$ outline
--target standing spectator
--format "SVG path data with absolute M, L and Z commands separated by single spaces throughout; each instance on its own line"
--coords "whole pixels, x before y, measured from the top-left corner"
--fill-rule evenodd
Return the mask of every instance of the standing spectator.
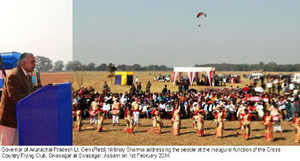
M 181 81 L 178 86 L 178 89 L 179 93 L 183 93 L 182 92 L 183 87 Z
M 189 88 L 189 84 L 186 80 L 184 86 L 184 91 L 188 92 Z
M 288 99 L 287 101 L 286 108 L 287 118 L 290 122 L 292 118 L 292 110 L 291 112 L 292 106 L 291 99 Z
M 265 91 L 266 87 L 266 86 L 264 82 L 263 83 L 262 81 L 261 86 Z
M 108 87 L 106 80 L 103 87 L 104 88 L 105 94 L 106 95 L 109 89 L 109 85 Z
M 166 84 L 164 89 L 163 87 L 162 94 L 163 94 L 167 93 L 168 89 L 167 90 L 167 86 Z
M 149 80 L 146 86 L 146 93 L 149 93 L 150 92 L 151 84 Z
M 138 85 L 138 77 L 136 77 L 136 85 Z
M 133 83 L 130 89 L 130 94 L 135 94 L 136 90 L 136 88 L 134 84 Z
M 140 93 L 142 92 L 142 88 L 141 83 L 140 81 L 137 86 L 137 92 Z
M 287 103 L 283 98 L 282 96 L 281 96 L 278 103 L 278 107 L 282 114 L 282 119 L 284 120 L 288 119 L 287 118 L 286 112 L 287 114 L 286 109 L 286 103 Z
M 258 102 L 256 105 L 256 109 L 258 114 L 258 119 L 259 121 L 263 120 L 264 114 L 264 108 L 262 104 L 262 102 Z
M 268 85 L 267 86 L 269 93 L 271 93 L 272 89 L 272 83 L 270 82 L 266 84 Z
M 290 91 L 288 84 L 285 83 L 284 85 L 283 92 L 286 96 L 287 95 L 291 92 Z
M 277 92 L 279 96 L 280 94 L 281 89 L 282 91 L 282 87 L 280 83 L 278 83 L 277 86 Z

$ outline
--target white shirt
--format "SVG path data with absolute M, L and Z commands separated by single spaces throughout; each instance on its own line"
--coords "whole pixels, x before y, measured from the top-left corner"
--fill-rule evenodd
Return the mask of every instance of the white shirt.
M 272 83 L 267 83 L 267 88 L 272 88 Z
M 289 86 L 289 89 L 292 90 L 296 87 L 294 85 L 292 82 Z
M 166 105 L 165 104 L 161 104 L 160 103 L 159 108 L 164 109 L 165 109 Z
M 128 101 L 127 100 L 124 96 L 124 94 L 120 100 L 121 104 L 124 105 L 126 105 L 124 104 Z
M 91 104 L 92 111 L 93 110 L 99 109 L 98 108 L 98 103 L 95 101 L 94 100 Z
M 278 106 L 280 110 L 284 110 L 286 108 L 286 104 L 285 106 L 286 102 L 284 101 L 281 102 L 280 100 L 278 103 Z
M 28 74 L 21 66 L 21 68 L 23 71 L 26 77 Z
M 106 103 L 105 104 L 104 102 L 103 107 L 102 109 L 106 111 L 109 111 L 110 109 L 110 104 Z
M 232 104 L 229 105 L 229 109 L 232 113 L 235 109 L 233 104 Z
M 263 111 L 263 107 L 264 109 L 263 105 L 257 105 L 256 107 L 257 111 Z

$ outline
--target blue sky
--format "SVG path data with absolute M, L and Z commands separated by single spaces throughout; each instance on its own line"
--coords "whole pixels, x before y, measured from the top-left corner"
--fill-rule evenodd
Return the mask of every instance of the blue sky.
M 262 61 L 266 63 L 273 61 L 279 64 L 298 63 L 300 47 L 300 32 L 299 28 L 300 24 L 300 1 L 296 0 L 253 0 L 249 1 L 233 0 L 190 0 L 188 1 L 180 0 L 92 0 L 86 1 L 78 0 L 73 0 L 73 60 L 79 60 L 86 64 L 92 62 L 99 66 L 101 63 L 128 64 L 133 64 L 137 63 L 143 66 L 152 64 L 165 65 L 172 67 L 179 66 L 194 66 L 195 64 L 218 63 L 230 63 L 241 64 L 245 63 L 256 64 Z M 207 17 L 195 18 L 199 12 L 205 12 Z M 201 23 L 201 27 L 197 26 Z

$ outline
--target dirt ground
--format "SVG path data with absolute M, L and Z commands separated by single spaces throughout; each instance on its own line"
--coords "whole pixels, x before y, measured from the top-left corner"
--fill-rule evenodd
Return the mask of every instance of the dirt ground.
M 50 73 L 42 73 L 40 74 L 41 80 L 41 84 L 44 85 L 50 84 L 53 83 L 62 83 L 73 82 L 73 72 L 52 72 Z M 34 75 L 35 76 L 36 76 L 35 72 Z
M 95 145 L 101 146 L 104 145 L 125 146 L 123 145 L 134 146 L 138 145 L 141 146 L 158 146 L 162 145 L 169 146 L 197 146 L 201 145 L 228 146 L 237 146 L 241 145 L 250 146 L 264 146 L 268 145 L 299 146 L 300 144 L 294 142 L 295 136 L 294 127 L 291 126 L 289 122 L 283 120 L 282 125 L 283 133 L 274 133 L 274 141 L 266 141 L 264 137 L 264 125 L 262 125 L 262 121 L 255 121 L 251 122 L 251 132 L 250 139 L 246 141 L 243 139 L 243 135 L 236 135 L 237 131 L 241 134 L 244 133 L 239 128 L 239 121 L 225 121 L 224 139 L 215 137 L 216 132 L 215 128 L 216 124 L 211 121 L 205 121 L 205 131 L 210 134 L 203 137 L 199 137 L 196 135 L 196 131 L 192 125 L 192 119 L 182 119 L 182 126 L 179 136 L 175 136 L 171 133 L 172 127 L 171 120 L 167 120 L 163 119 L 163 123 L 162 134 L 156 134 L 153 132 L 145 132 L 152 128 L 152 120 L 144 118 L 140 119 L 140 120 L 140 127 L 134 127 L 134 134 L 129 134 L 125 131 L 121 131 L 126 127 L 124 119 L 120 119 L 120 126 L 116 125 L 112 127 L 112 120 L 108 119 L 104 121 L 104 127 L 108 129 L 101 132 L 96 132 L 96 125 L 90 125 L 88 119 L 83 120 L 82 132 L 73 132 L 73 145 L 84 145 L 88 146 Z

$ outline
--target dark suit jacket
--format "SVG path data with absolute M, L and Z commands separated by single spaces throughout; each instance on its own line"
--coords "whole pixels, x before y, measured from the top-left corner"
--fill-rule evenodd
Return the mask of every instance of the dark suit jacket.
M 17 119 L 16 110 L 17 102 L 22 99 L 29 95 L 32 92 L 33 86 L 31 79 L 31 76 L 29 80 L 28 80 L 20 66 L 12 70 L 6 78 L 5 81 L 3 89 L 0 107 L 0 125 L 6 126 L 8 127 L 17 128 Z

